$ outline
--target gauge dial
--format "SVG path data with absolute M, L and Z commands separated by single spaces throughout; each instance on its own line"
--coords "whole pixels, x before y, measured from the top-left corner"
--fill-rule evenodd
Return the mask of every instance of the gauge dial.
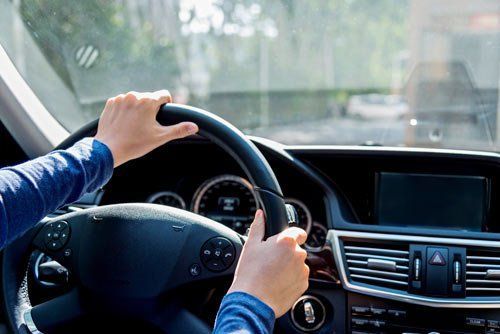
M 147 199 L 147 202 L 157 204 L 183 209 L 186 209 L 186 205 L 184 201 L 181 196 L 176 193 L 169 191 L 165 191 L 163 192 L 159 192 L 152 195 Z
M 312 223 L 312 216 L 307 206 L 301 201 L 297 199 L 293 198 L 286 198 L 285 201 L 288 204 L 290 204 L 296 209 L 298 217 L 299 222 L 298 223 L 299 227 L 303 229 L 308 233 L 310 232 Z
M 196 192 L 193 199 L 193 212 L 207 217 L 223 224 L 231 228 L 240 234 L 244 234 L 252 222 L 256 211 L 258 207 L 256 195 L 253 190 L 253 186 L 246 180 L 240 177 L 232 175 L 222 175 L 204 182 Z
M 316 251 L 321 249 L 324 245 L 326 241 L 327 232 L 327 228 L 321 224 L 315 221 L 312 225 L 311 230 L 308 236 L 306 243 L 306 248 L 310 250 Z

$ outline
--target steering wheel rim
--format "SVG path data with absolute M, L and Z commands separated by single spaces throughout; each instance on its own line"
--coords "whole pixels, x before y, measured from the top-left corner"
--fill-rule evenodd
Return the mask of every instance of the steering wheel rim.
M 157 118 L 158 122 L 163 125 L 171 125 L 183 121 L 195 122 L 199 128 L 199 134 L 218 145 L 235 159 L 244 171 L 253 185 L 259 201 L 266 217 L 266 237 L 274 235 L 284 230 L 288 225 L 288 218 L 282 192 L 274 173 L 263 155 L 257 148 L 242 132 L 225 120 L 202 109 L 176 104 L 161 105 Z M 33 242 L 36 238 L 36 234 L 41 230 L 38 223 L 38 228 L 33 229 L 4 250 L 3 273 L 3 289 L 6 309 L 9 320 L 16 333 L 30 333 L 26 324 L 27 320 L 24 312 L 29 305 L 29 299 L 25 279 L 25 270 L 20 270 L 20 265 L 25 265 Z M 95 135 L 97 129 L 98 119 L 86 125 L 63 141 L 56 149 L 64 149 L 72 145 L 82 138 Z M 241 246 L 236 245 L 238 254 Z M 189 314 L 184 316 L 189 318 Z

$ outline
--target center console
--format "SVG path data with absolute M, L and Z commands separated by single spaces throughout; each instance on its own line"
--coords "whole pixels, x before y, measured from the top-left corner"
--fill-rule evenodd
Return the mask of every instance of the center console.
M 500 333 L 500 243 L 493 241 L 430 237 L 332 230 L 328 237 L 333 245 L 336 262 L 343 285 L 348 291 L 348 323 L 350 332 L 359 334 L 368 333 Z
M 428 307 L 376 298 L 348 292 L 347 302 L 349 315 L 348 329 L 351 334 L 384 333 L 426 333 L 454 334 L 463 333 L 500 333 L 500 310 L 488 309 L 472 309 L 468 310 L 462 309 Z

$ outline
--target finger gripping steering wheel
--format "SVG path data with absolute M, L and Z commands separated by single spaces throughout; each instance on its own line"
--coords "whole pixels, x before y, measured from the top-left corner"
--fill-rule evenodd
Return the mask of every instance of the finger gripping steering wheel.
M 3 263 L 3 290 L 8 318 L 16 333 L 27 333 L 38 330 L 46 334 L 59 329 L 73 320 L 88 314 L 107 314 L 137 318 L 153 325 L 164 332 L 210 332 L 210 328 L 181 305 L 179 297 L 175 297 L 175 290 L 180 287 L 233 274 L 242 248 L 242 241 L 239 235 L 227 227 L 204 217 L 179 209 L 151 204 L 136 203 L 103 206 L 66 214 L 38 224 L 21 238 L 5 249 Z M 266 237 L 272 236 L 284 230 L 289 222 L 281 189 L 272 170 L 264 157 L 252 142 L 236 128 L 221 118 L 201 109 L 175 104 L 168 104 L 161 107 L 157 117 L 160 124 L 169 125 L 184 121 L 194 122 L 198 125 L 200 134 L 221 147 L 237 161 L 252 183 L 266 218 Z M 34 249 L 40 250 L 59 262 L 69 270 L 74 286 L 71 290 L 58 297 L 34 306 L 30 306 L 25 277 L 27 260 Z M 82 138 L 96 134 L 98 121 L 93 121 L 72 135 L 56 148 L 61 149 L 67 148 Z

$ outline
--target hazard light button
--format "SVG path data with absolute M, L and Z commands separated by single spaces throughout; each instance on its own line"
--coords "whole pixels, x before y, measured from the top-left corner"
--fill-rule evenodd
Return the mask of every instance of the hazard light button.
M 429 260 L 429 264 L 432 265 L 445 266 L 446 264 L 446 260 L 444 256 L 439 250 L 435 250 Z

